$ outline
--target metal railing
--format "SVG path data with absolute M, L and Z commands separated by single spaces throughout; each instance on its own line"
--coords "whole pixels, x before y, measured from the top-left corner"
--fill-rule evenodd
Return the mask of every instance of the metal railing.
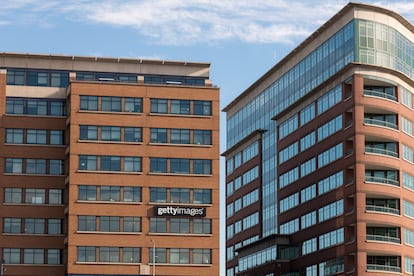
M 382 120 L 368 118 L 364 118 L 364 123 L 367 124 L 373 125 L 382 126 L 394 129 L 398 129 L 398 127 L 395 123 Z
M 394 95 L 393 95 L 386 93 L 373 90 L 364 89 L 364 95 L 369 96 L 371 96 L 383 98 L 391 100 L 397 102 L 397 97 Z
M 391 266 L 382 265 L 372 264 L 367 264 L 367 270 L 385 271 L 394 272 L 401 272 L 401 267 Z
M 384 155 L 395 157 L 399 158 L 398 157 L 398 153 L 394 151 L 384 149 L 380 148 L 373 147 L 369 146 L 365 146 L 365 152 L 368 153 L 372 153 Z
M 372 176 L 366 176 L 366 182 L 372 182 L 379 183 L 388 184 L 396 186 L 398 186 L 400 185 L 398 180 L 389 178 L 385 178 Z
M 386 236 L 379 235 L 375 235 L 367 234 L 366 237 L 367 240 L 372 241 L 377 241 L 393 243 L 400 244 L 401 242 L 400 238 L 396 237 Z
M 371 205 L 366 205 L 366 211 L 372 211 L 377 212 L 388 213 L 393 214 L 400 215 L 400 210 L 393 208 L 381 206 Z

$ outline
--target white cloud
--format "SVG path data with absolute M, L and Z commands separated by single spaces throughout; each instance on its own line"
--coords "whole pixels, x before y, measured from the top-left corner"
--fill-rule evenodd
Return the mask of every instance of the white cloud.
M 0 10 L 0 14 L 4 22 L 13 20 L 25 23 L 35 23 L 39 26 L 51 26 L 58 20 L 63 19 L 80 21 L 86 24 L 101 24 L 110 26 L 134 29 L 138 33 L 148 38 L 154 43 L 180 45 L 198 43 L 216 43 L 222 41 L 233 40 L 251 43 L 295 43 L 308 35 L 343 7 L 348 1 L 324 0 L 307 1 L 295 0 L 193 0 L 106 0 L 72 0 L 70 3 L 56 0 L 3 0 Z M 414 15 L 414 3 L 409 3 L 402 1 L 369 1 L 374 4 L 384 6 L 408 16 Z

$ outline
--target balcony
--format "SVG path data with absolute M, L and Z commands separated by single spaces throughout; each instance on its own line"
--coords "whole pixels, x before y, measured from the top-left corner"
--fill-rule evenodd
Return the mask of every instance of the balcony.
M 387 213 L 396 215 L 400 215 L 400 210 L 396 209 L 397 208 L 392 208 L 383 206 L 373 205 L 366 205 L 366 211 L 376 212 Z
M 401 273 L 401 267 L 393 266 L 382 265 L 372 264 L 367 264 L 367 270 L 370 271 L 379 271 L 394 272 Z
M 378 141 L 365 141 L 365 153 L 369 153 L 387 156 L 398 158 L 399 154 L 398 153 L 398 143 L 393 141 L 386 141 L 382 142 Z
M 371 176 L 366 176 L 366 182 L 370 182 L 386 184 L 397 186 L 399 186 L 399 181 L 394 179 L 386 178 Z
M 401 243 L 401 239 L 397 237 L 385 236 L 381 235 L 377 235 L 367 234 L 366 237 L 367 241 L 376 241 L 392 243 L 400 244 Z
M 377 97 L 387 99 L 396 102 L 398 101 L 393 88 L 391 86 L 391 89 L 389 90 L 385 88 L 386 89 L 375 89 L 377 90 L 367 88 L 365 89 L 364 90 L 364 95 L 367 96 Z M 379 91 L 379 90 L 383 90 L 384 91 Z
M 398 125 L 393 122 L 391 122 L 383 120 L 376 119 L 370 118 L 364 118 L 364 123 L 368 125 L 372 125 L 386 127 L 398 130 Z

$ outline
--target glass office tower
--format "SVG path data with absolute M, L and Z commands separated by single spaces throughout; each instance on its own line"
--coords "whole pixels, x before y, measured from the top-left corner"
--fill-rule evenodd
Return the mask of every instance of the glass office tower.
M 413 174 L 414 156 L 412 123 L 414 82 L 414 27 L 401 16 L 391 11 L 370 5 L 350 3 L 223 109 L 227 114 L 227 149 L 224 155 L 226 159 L 226 275 L 331 275 L 335 274 L 362 275 L 388 272 L 411 273 L 414 254 L 412 249 L 414 236 L 413 218 L 414 198 Z

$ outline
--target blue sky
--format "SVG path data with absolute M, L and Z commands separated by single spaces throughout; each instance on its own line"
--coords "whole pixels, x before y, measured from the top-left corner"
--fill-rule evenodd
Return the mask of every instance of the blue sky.
M 342 8 L 349 1 L 335 0 L 151 0 L 77 0 L 65 1 L 43 0 L 1 0 L 0 9 L 0 35 L 3 39 L 0 44 L 0 52 L 8 52 L 118 57 L 211 62 L 211 80 L 221 88 L 221 108 L 225 106 L 327 20 Z M 414 1 L 371 1 L 364 2 L 386 7 L 405 16 L 410 22 L 414 22 Z M 225 133 L 224 114 L 222 114 L 222 142 L 221 151 L 225 150 Z

